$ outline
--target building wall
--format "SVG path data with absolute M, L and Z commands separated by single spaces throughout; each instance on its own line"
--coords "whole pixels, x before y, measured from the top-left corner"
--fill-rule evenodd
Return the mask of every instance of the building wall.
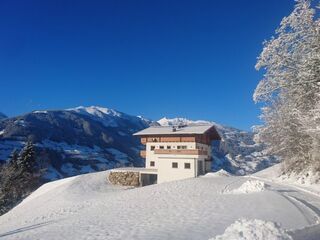
M 198 164 L 202 164 L 204 170 L 200 174 L 207 172 L 209 167 L 211 168 L 205 160 L 206 159 L 211 157 L 211 147 L 207 145 L 194 142 L 166 142 L 168 143 L 160 142 L 155 142 L 149 143 L 149 141 L 146 145 L 146 168 L 152 168 L 158 170 L 158 177 L 157 181 L 158 183 L 195 177 L 199 175 L 198 168 Z M 186 149 L 202 149 L 208 151 L 208 156 L 198 155 L 187 155 L 155 154 L 151 149 L 151 147 L 155 147 L 155 149 L 160 149 L 160 146 L 163 146 L 163 149 L 168 149 L 167 146 L 170 146 L 172 150 L 178 149 L 178 146 L 186 146 Z M 178 168 L 173 168 L 171 164 L 174 162 L 178 163 Z M 190 163 L 190 169 L 185 169 L 185 163 Z M 154 166 L 151 166 L 150 162 L 154 162 Z
M 168 181 L 177 180 L 196 177 L 197 176 L 195 162 L 196 164 L 197 159 L 195 158 L 185 157 L 181 157 L 177 158 L 176 156 L 169 157 L 171 156 L 167 156 L 159 158 L 158 165 L 158 183 L 166 182 Z M 184 166 L 185 162 L 190 164 L 190 169 L 185 169 Z M 172 168 L 172 163 L 174 162 L 178 164 L 178 168 Z
M 158 162 L 158 183 L 166 182 L 170 181 L 183 179 L 196 177 L 199 175 L 198 170 L 198 166 L 199 162 L 204 165 L 204 158 L 199 156 L 196 157 L 188 155 L 165 155 L 167 156 L 159 157 Z M 185 163 L 189 163 L 190 165 L 190 169 L 186 169 L 185 167 Z M 178 167 L 173 169 L 172 164 L 173 163 L 177 163 Z M 204 172 L 203 172 L 199 174 L 204 174 Z
M 177 149 L 179 145 L 180 146 L 186 146 L 188 150 L 189 149 L 196 149 L 196 143 L 194 142 L 170 142 L 166 143 L 147 143 L 146 146 L 146 163 L 145 167 L 147 168 L 151 168 L 158 169 L 157 163 L 156 163 L 158 161 L 158 157 L 159 155 L 153 153 L 155 152 L 151 150 L 151 146 L 153 146 L 157 149 L 160 149 L 160 146 L 163 146 L 165 150 L 166 148 L 167 150 L 167 146 L 171 146 L 171 149 Z M 155 165 L 154 167 L 150 165 L 151 160 L 155 162 Z M 162 154 L 161 156 L 163 156 Z

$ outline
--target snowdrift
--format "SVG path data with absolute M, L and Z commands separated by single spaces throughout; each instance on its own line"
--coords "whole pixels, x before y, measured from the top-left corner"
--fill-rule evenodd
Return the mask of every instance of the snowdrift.
M 292 238 L 285 230 L 281 228 L 279 224 L 268 221 L 264 221 L 255 219 L 251 220 L 245 219 L 240 219 L 228 227 L 224 233 L 224 234 L 217 236 L 210 240 L 228 240 L 232 239 L 237 240 L 265 240 L 269 239 L 276 240 L 292 240 Z

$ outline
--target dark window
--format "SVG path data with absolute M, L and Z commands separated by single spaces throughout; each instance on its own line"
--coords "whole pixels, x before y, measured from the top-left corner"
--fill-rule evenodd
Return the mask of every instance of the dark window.
M 186 169 L 190 169 L 191 168 L 191 164 L 189 163 L 184 163 L 184 168 Z
M 167 146 L 167 149 L 171 149 L 171 146 Z
M 187 146 L 177 146 L 177 149 L 187 149 Z
M 159 146 L 160 149 L 164 149 L 164 146 Z
M 150 166 L 153 167 L 155 166 L 155 162 L 154 161 L 150 161 Z
M 155 146 L 151 146 L 150 150 L 151 149 L 152 152 L 155 148 Z
M 178 168 L 178 163 L 176 162 L 172 162 L 172 168 Z

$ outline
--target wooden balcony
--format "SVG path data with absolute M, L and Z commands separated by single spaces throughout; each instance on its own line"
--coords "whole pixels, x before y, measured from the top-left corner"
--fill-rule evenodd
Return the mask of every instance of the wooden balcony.
M 164 154 L 181 155 L 208 155 L 208 152 L 204 150 L 196 149 L 163 149 L 155 149 L 154 152 L 156 154 Z
M 146 137 L 141 137 L 141 142 L 144 146 L 146 143 L 165 142 L 163 143 L 178 142 L 195 142 L 202 143 L 210 145 L 210 141 L 211 142 L 209 138 L 203 135 L 198 136 L 196 135 L 191 135 L 189 136 L 156 136 L 150 137 L 152 136 Z
M 140 156 L 143 158 L 146 158 L 146 150 L 141 150 L 140 152 Z

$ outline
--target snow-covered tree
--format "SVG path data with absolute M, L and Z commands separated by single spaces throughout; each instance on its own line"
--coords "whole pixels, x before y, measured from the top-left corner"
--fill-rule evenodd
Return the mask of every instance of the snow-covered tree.
M 320 96 L 320 29 L 319 19 L 315 19 L 316 11 L 312 8 L 309 0 L 298 0 L 292 13 L 281 21 L 280 27 L 276 30 L 276 34 L 271 40 L 264 43 L 264 48 L 258 59 L 256 66 L 257 70 L 264 69 L 265 73 L 263 78 L 258 85 L 254 93 L 254 101 L 263 103 L 261 118 L 265 124 L 254 129 L 257 131 L 256 140 L 266 143 L 268 147 L 266 151 L 270 154 L 278 155 L 284 162 L 285 170 L 290 171 L 300 172 L 315 165 L 315 161 L 319 161 L 319 130 L 317 126 L 319 110 Z

